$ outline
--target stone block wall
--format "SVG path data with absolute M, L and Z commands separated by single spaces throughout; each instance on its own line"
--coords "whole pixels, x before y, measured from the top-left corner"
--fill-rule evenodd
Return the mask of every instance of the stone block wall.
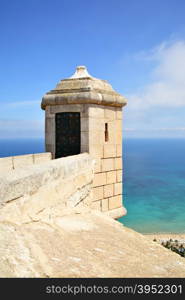
M 123 207 L 122 200 L 122 109 L 118 107 L 114 107 L 95 105 L 89 105 L 88 109 L 89 123 L 88 139 L 89 143 L 89 152 L 95 160 L 95 171 L 93 185 L 93 194 L 94 194 L 92 206 L 97 209 L 116 216 L 116 218 L 126 213 Z M 105 132 L 107 128 L 107 134 Z
M 0 176 L 0 221 L 5 222 L 14 222 L 18 224 L 24 223 L 28 223 L 32 221 L 45 220 L 53 216 L 66 214 L 71 208 L 82 207 L 91 207 L 92 197 L 92 192 L 93 172 L 94 162 L 87 153 L 77 155 L 53 160 L 52 160 L 43 164 L 28 166 L 26 168 L 18 169 L 13 172 L 9 172 Z
M 22 168 L 24 168 L 31 165 L 40 164 L 44 163 L 51 160 L 52 159 L 51 154 L 52 153 L 46 152 L 47 153 L 42 153 L 23 155 L 8 157 L 6 157 L 0 158 L 0 175 L 10 171 Z
M 55 156 L 55 114 L 59 112 L 80 112 L 80 117 L 81 153 L 88 152 L 95 161 L 93 188 L 93 194 L 94 194 L 92 206 L 94 208 L 114 216 L 117 218 L 127 213 L 122 203 L 122 107 L 115 107 L 93 104 L 78 104 L 72 105 L 68 104 L 62 105 L 47 106 L 46 109 L 46 151 L 51 151 L 53 159 Z M 105 126 L 107 126 L 108 136 L 107 140 L 105 140 Z M 115 210 L 117 210 L 117 215 L 115 211 Z

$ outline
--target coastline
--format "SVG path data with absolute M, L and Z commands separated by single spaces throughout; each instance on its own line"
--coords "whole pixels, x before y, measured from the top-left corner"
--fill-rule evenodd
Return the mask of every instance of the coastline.
M 178 242 L 183 243 L 181 244 L 185 244 L 185 233 L 152 233 L 148 234 L 142 234 L 145 236 L 149 239 L 153 241 L 155 239 L 157 240 L 155 241 L 161 242 L 166 241 L 172 239 L 173 241 L 178 240 Z

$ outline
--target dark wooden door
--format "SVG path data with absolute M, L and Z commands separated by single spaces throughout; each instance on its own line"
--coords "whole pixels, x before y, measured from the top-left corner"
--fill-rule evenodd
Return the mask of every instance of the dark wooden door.
M 81 145 L 80 138 L 80 113 L 76 112 L 64 112 L 62 113 L 57 113 L 55 118 L 56 134 L 56 145 L 55 158 L 58 158 L 72 155 L 79 154 L 80 152 L 80 143 Z

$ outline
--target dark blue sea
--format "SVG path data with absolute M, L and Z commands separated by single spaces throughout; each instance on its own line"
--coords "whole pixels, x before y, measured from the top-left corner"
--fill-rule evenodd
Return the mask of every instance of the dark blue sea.
M 19 155 L 29 154 L 34 153 L 38 153 L 45 152 L 44 139 L 38 138 L 34 139 L 10 139 L 12 140 L 6 139 L 0 139 L 0 157 L 12 156 Z
M 128 212 L 127 216 L 123 217 L 119 221 L 128 226 L 142 233 L 166 232 L 177 233 L 185 233 L 185 139 L 124 139 L 123 146 L 123 175 L 124 183 L 123 187 L 124 197 L 124 204 Z M 44 139 L 10 140 L 0 140 L 0 157 L 33 153 L 44 152 Z

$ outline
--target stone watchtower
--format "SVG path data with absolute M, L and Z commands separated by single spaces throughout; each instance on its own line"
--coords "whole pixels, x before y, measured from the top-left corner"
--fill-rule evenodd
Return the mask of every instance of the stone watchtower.
M 87 152 L 95 159 L 95 170 L 93 186 L 93 207 L 106 213 L 114 218 L 118 218 L 126 214 L 126 210 L 123 205 L 122 200 L 122 108 L 126 103 L 126 99 L 112 89 L 111 85 L 106 81 L 92 77 L 84 66 L 78 66 L 73 76 L 67 79 L 62 80 L 57 84 L 56 88 L 45 94 L 42 100 L 41 108 L 45 110 L 45 135 L 46 151 L 52 153 L 53 158 L 58 158 L 77 154 Z

